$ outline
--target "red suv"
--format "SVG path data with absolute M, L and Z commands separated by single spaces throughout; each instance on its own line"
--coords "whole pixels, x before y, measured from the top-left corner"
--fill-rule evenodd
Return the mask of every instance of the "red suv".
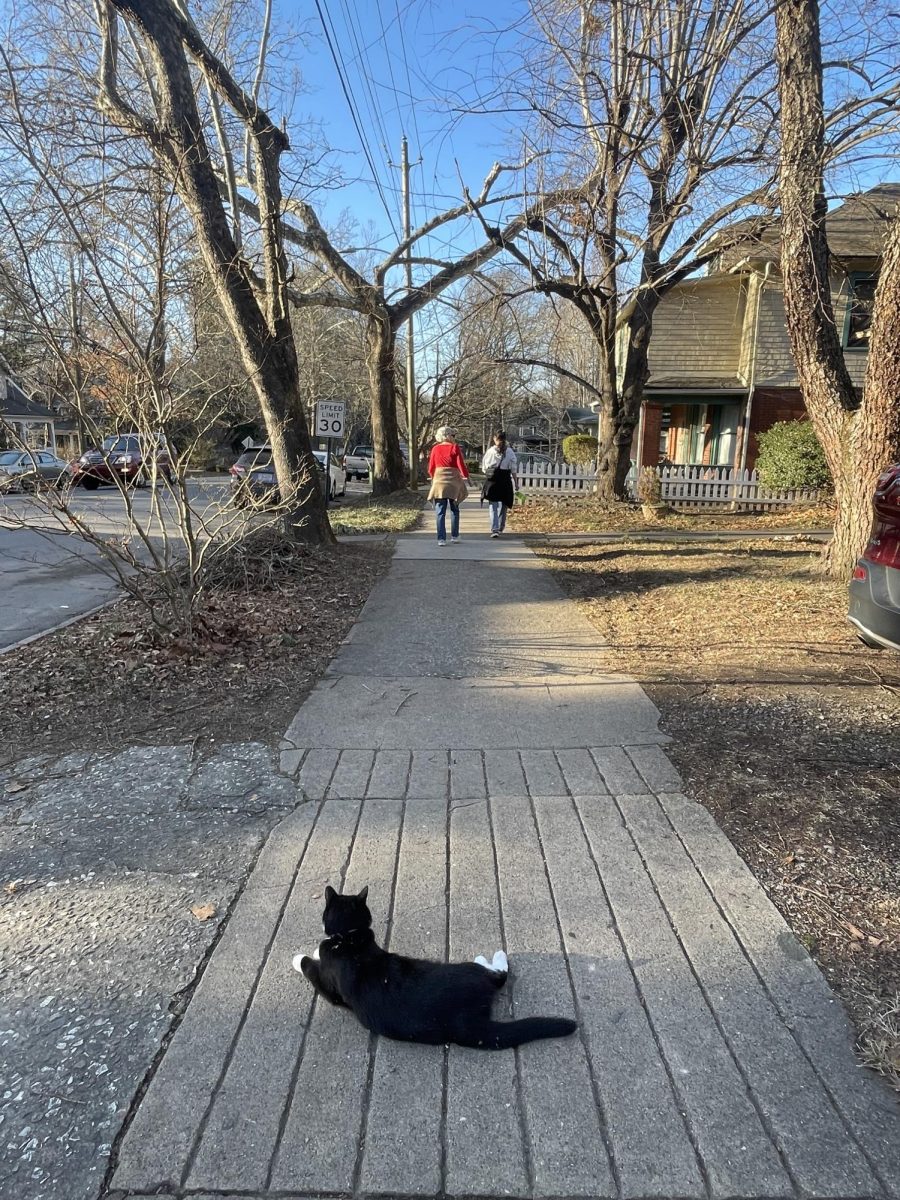
M 900 464 L 894 464 L 879 477 L 874 498 L 874 522 L 871 537 L 862 557 L 858 561 L 851 580 L 849 619 L 856 628 L 862 641 L 872 647 L 900 650 Z
M 142 446 L 148 440 L 135 433 L 127 433 L 107 437 L 100 448 L 86 451 L 71 467 L 73 484 L 91 490 L 98 488 L 102 484 L 116 484 L 119 480 L 128 485 L 140 486 L 150 481 L 151 471 L 149 462 L 145 462 L 145 455 Z M 170 454 L 162 440 L 156 442 L 155 451 L 157 473 L 170 484 L 173 478 Z

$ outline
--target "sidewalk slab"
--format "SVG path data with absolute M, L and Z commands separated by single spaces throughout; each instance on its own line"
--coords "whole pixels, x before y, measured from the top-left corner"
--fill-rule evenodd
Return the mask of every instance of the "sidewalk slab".
M 488 741 L 491 748 L 546 750 L 639 744 L 652 745 L 669 741 L 658 729 L 658 711 L 636 683 L 622 676 L 590 675 L 452 679 L 424 677 L 332 677 L 319 683 L 290 726 L 286 736 L 297 748 L 320 751 L 387 751 L 481 750 Z
M 517 540 L 471 536 L 480 514 L 467 514 L 455 563 L 426 530 L 400 539 L 397 561 L 369 602 L 357 631 L 286 732 L 302 804 L 276 829 L 120 1144 L 112 1185 L 129 1195 L 284 1200 L 384 1197 L 590 1197 L 629 1200 L 886 1200 L 900 1197 L 900 1108 L 886 1085 L 855 1063 L 846 1019 L 822 977 L 708 813 L 682 794 L 650 701 L 633 681 L 603 671 L 602 647 L 590 650 L 584 621 Z M 397 952 L 458 961 L 507 949 L 512 973 L 497 1002 L 496 1016 L 573 1015 L 577 1034 L 500 1053 L 404 1044 L 371 1037 L 348 1012 L 321 1002 L 291 965 L 292 956 L 317 944 L 326 884 L 352 892 L 367 884 L 377 935 Z M 515 653 L 513 632 L 489 654 L 508 618 L 504 573 L 520 592 L 524 635 L 536 637 L 543 612 L 546 639 L 541 662 Z M 431 631 L 418 671 L 411 641 Z M 561 649 L 567 627 L 576 641 L 572 658 Z M 466 616 L 459 609 L 460 587 L 472 603 Z

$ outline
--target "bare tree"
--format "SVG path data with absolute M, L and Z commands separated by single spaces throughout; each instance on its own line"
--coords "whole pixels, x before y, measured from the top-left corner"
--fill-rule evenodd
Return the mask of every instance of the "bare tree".
M 489 438 L 490 431 L 526 409 L 544 409 L 548 400 L 545 380 L 539 377 L 543 366 L 534 357 L 549 352 L 551 324 L 546 320 L 545 306 L 508 266 L 487 277 L 482 274 L 470 279 L 458 294 L 441 307 L 441 318 L 432 321 L 424 342 L 431 347 L 432 370 L 420 382 L 419 419 L 421 440 L 429 440 L 441 423 L 450 425 L 468 441 L 477 444 Z
M 624 495 L 633 436 L 648 375 L 648 349 L 655 310 L 666 291 L 714 256 L 709 238 L 737 215 L 761 211 L 769 203 L 770 191 L 763 164 L 769 160 L 774 122 L 774 78 L 761 30 L 770 11 L 768 0 L 703 0 L 689 6 L 678 0 L 540 0 L 532 5 L 534 26 L 547 49 L 536 79 L 529 73 L 540 121 L 532 137 L 553 146 L 540 187 L 553 169 L 579 186 L 578 199 L 563 206 L 548 204 L 539 218 L 532 220 L 517 258 L 530 271 L 536 290 L 571 302 L 586 322 L 596 345 L 598 386 L 602 396 L 598 491 L 607 501 Z
M 477 196 L 467 194 L 464 201 L 427 220 L 365 273 L 335 246 L 309 202 L 289 199 L 285 208 L 301 222 L 287 234 L 291 243 L 315 257 L 325 277 L 326 286 L 304 290 L 292 288 L 289 295 L 296 306 L 324 305 L 354 309 L 363 316 L 365 323 L 374 453 L 373 491 L 377 494 L 403 487 L 407 473 L 399 449 L 396 350 L 398 330 L 415 314 L 469 276 L 474 275 L 512 243 L 528 222 L 529 213 L 520 211 L 500 225 L 488 220 L 487 213 L 494 207 L 521 200 L 521 192 L 494 193 L 496 182 L 507 173 L 516 173 L 519 167 L 494 164 Z M 458 256 L 435 257 L 420 248 L 430 236 L 454 223 L 476 217 L 484 230 L 484 240 L 476 248 Z M 432 272 L 422 281 L 395 289 L 390 273 L 407 262 Z M 256 213 L 256 202 L 243 201 L 246 211 Z
M 837 514 L 833 539 L 825 557 L 828 570 L 837 577 L 847 578 L 866 543 L 871 528 L 873 491 L 879 473 L 900 455 L 900 215 L 894 214 L 889 230 L 875 296 L 866 376 L 862 396 L 858 396 L 847 369 L 832 305 L 830 262 L 826 228 L 827 207 L 824 180 L 827 150 L 827 122 L 823 97 L 823 65 L 818 0 L 781 0 L 776 15 L 781 107 L 781 152 L 780 175 L 782 269 L 788 330 L 808 412 L 824 450 L 835 487 Z
M 539 291 L 566 299 L 581 314 L 596 343 L 598 386 L 602 394 L 598 491 L 607 500 L 623 496 L 634 434 L 649 373 L 648 352 L 655 310 L 668 289 L 764 226 L 774 206 L 778 94 L 771 49 L 773 5 L 767 0 L 607 0 L 536 0 L 533 20 L 548 51 L 537 76 L 528 74 L 540 120 L 533 140 L 554 148 L 543 162 L 544 180 L 558 188 L 558 176 L 581 187 L 577 202 L 547 206 L 540 219 L 532 220 L 518 256 Z M 880 115 L 891 111 L 899 94 L 895 74 L 883 66 L 855 82 L 847 70 L 831 114 L 831 155 L 847 155 L 880 130 Z
M 258 90 L 245 91 L 223 61 L 213 53 L 186 12 L 170 0 L 97 0 L 97 18 L 102 40 L 99 74 L 101 104 L 105 113 L 125 132 L 144 141 L 170 178 L 192 222 L 200 255 L 238 346 L 246 372 L 252 380 L 267 429 L 281 493 L 291 512 L 288 525 L 298 539 L 320 542 L 332 539 L 311 450 L 308 427 L 300 396 L 299 369 L 290 314 L 288 260 L 285 252 L 280 158 L 289 147 L 288 138 L 259 103 Z M 208 92 L 214 129 L 220 130 L 223 107 L 239 122 L 252 153 L 258 220 L 254 233 L 259 245 L 260 272 L 251 263 L 228 215 L 220 181 L 213 162 L 198 101 L 198 75 Z M 118 18 L 123 17 L 139 50 L 129 58 L 122 51 Z M 232 212 L 237 213 L 236 196 L 231 192 Z

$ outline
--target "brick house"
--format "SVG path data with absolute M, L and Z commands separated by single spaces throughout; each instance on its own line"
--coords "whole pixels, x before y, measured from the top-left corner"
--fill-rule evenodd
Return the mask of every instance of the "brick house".
M 801 418 L 805 412 L 786 327 L 779 261 L 778 231 L 776 222 L 769 233 L 728 249 L 711 262 L 705 275 L 679 283 L 662 300 L 655 315 L 649 353 L 650 374 L 634 449 L 638 467 L 666 459 L 679 464 L 753 469 L 757 456 L 756 436 L 778 421 Z M 864 378 L 874 286 L 887 225 L 900 201 L 900 184 L 889 184 L 850 198 L 827 215 L 827 228 L 832 259 L 832 298 L 851 379 L 861 388 Z

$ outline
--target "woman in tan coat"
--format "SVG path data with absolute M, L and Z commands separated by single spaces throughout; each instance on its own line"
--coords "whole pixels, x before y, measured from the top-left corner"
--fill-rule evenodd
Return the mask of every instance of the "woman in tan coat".
M 446 546 L 446 516 L 448 505 L 451 512 L 451 543 L 459 542 L 459 505 L 468 495 L 468 473 L 460 446 L 456 443 L 454 432 L 445 426 L 437 430 L 437 442 L 431 452 L 428 469 L 432 482 L 428 498 L 435 506 L 438 546 Z

